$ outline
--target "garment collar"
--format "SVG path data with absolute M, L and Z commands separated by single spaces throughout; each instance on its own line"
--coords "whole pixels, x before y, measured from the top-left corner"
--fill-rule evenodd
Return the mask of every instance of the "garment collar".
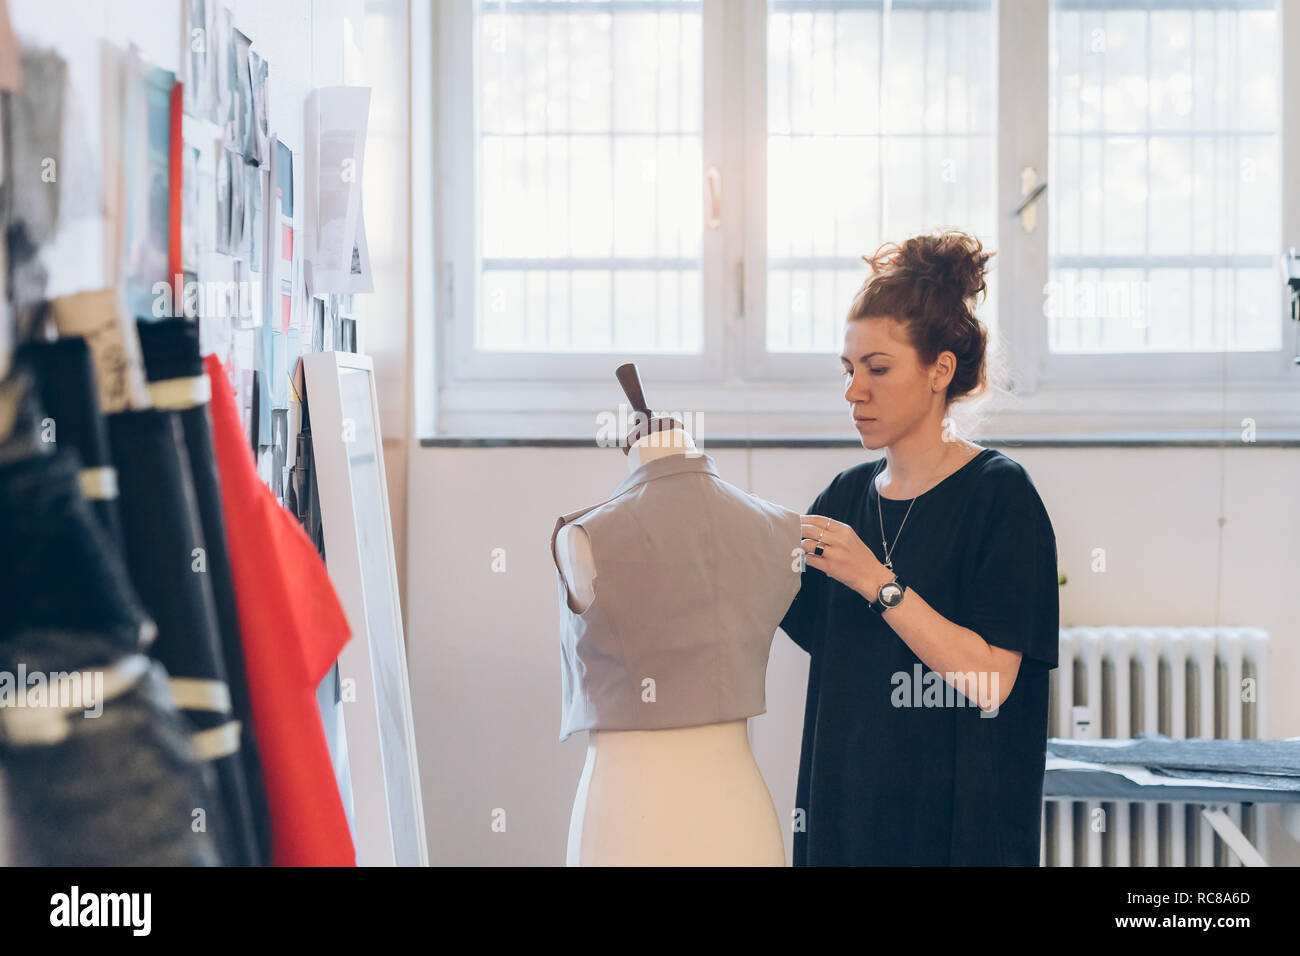
M 628 474 L 614 493 L 615 497 L 644 482 L 665 476 L 689 472 L 709 474 L 720 477 L 715 462 L 709 454 L 696 451 L 694 455 L 683 453 L 674 453 L 655 458 L 642 463 Z

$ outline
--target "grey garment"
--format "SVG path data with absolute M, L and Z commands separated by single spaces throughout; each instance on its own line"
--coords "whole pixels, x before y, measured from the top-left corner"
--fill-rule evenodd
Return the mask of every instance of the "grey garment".
M 764 713 L 766 668 L 774 633 L 800 587 L 801 514 L 744 492 L 721 479 L 711 456 L 675 454 L 646 461 L 627 476 L 608 501 L 558 518 L 550 543 L 556 567 L 560 610 L 562 701 L 560 741 L 581 730 L 647 730 L 725 722 Z M 556 536 L 567 523 L 582 527 L 590 538 L 596 573 L 594 602 L 582 613 L 573 610 L 556 554 Z
M 1047 756 L 1107 764 L 1129 764 L 1142 766 L 1157 774 L 1179 778 L 1199 778 L 1231 783 L 1261 785 L 1288 790 L 1300 790 L 1300 740 L 1266 740 L 1174 739 L 1165 735 L 1142 732 L 1130 742 L 1064 740 L 1056 738 L 1048 739 Z
M 18 342 L 34 337 L 39 329 L 49 273 L 39 258 L 40 248 L 58 232 L 63 150 L 61 141 L 67 82 L 67 64 L 56 51 L 25 48 L 21 55 L 22 87 L 5 98 L 3 213 L 6 229 L 9 272 L 9 297 L 14 310 L 13 320 Z
M 11 125 L 6 134 L 10 152 L 5 174 L 11 189 L 9 227 L 22 226 L 31 245 L 38 247 L 51 239 L 58 230 L 63 151 L 62 146 L 63 120 L 68 70 L 66 61 L 55 51 L 26 48 L 22 51 L 22 88 L 12 95 Z

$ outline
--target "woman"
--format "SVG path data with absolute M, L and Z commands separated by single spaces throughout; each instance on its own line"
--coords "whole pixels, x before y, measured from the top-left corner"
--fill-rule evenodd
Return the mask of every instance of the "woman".
M 1050 669 L 1056 667 L 1059 626 L 1055 535 L 1049 517 L 1026 470 L 1002 453 L 953 436 L 947 419 L 953 402 L 985 390 L 987 332 L 970 308 L 985 287 L 986 254 L 976 238 L 952 231 L 885 245 L 867 260 L 873 271 L 853 301 L 845 328 L 845 395 L 864 448 L 885 450 L 882 458 L 853 466 L 836 476 L 802 517 L 806 565 L 801 587 L 781 626 L 811 657 L 794 826 L 794 865 L 1038 865 Z

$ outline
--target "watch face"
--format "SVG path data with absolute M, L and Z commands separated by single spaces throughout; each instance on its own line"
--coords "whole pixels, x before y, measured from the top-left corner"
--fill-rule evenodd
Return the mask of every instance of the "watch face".
M 901 599 L 903 591 L 898 584 L 891 582 L 884 585 L 881 590 L 880 597 L 880 602 L 887 606 L 895 606 Z

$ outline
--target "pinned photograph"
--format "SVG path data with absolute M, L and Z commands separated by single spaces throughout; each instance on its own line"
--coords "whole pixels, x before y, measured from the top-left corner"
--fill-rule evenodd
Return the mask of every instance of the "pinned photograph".
M 305 114 L 307 193 L 306 217 L 309 257 L 313 264 L 312 288 L 314 293 L 353 291 L 354 282 L 365 283 L 369 265 L 363 237 L 359 236 L 363 166 L 371 93 L 371 89 L 335 86 L 313 90 L 309 96 Z
M 250 60 L 251 40 L 236 28 L 232 32 L 234 53 L 233 74 L 230 85 L 231 95 L 231 131 L 235 150 L 247 158 L 254 155 L 253 93 L 251 83 Z
M 266 271 L 264 267 L 264 229 L 265 173 L 262 167 L 246 163 L 244 167 L 246 190 L 246 212 L 248 259 L 252 271 L 262 274 Z
M 254 49 L 249 50 L 249 62 L 251 121 L 252 134 L 250 143 L 251 153 L 248 158 L 260 165 L 269 162 L 269 62 Z
M 215 57 L 211 54 L 212 20 L 212 7 L 207 0 L 185 0 L 186 24 L 185 28 L 186 58 L 186 70 L 183 89 L 183 110 L 188 115 L 207 119 L 211 118 L 215 96 Z
M 233 210 L 233 195 L 231 187 L 230 152 L 221 144 L 217 149 L 215 177 L 216 195 L 215 218 L 214 226 L 216 251 L 223 254 L 230 254 L 232 250 L 231 229 Z

